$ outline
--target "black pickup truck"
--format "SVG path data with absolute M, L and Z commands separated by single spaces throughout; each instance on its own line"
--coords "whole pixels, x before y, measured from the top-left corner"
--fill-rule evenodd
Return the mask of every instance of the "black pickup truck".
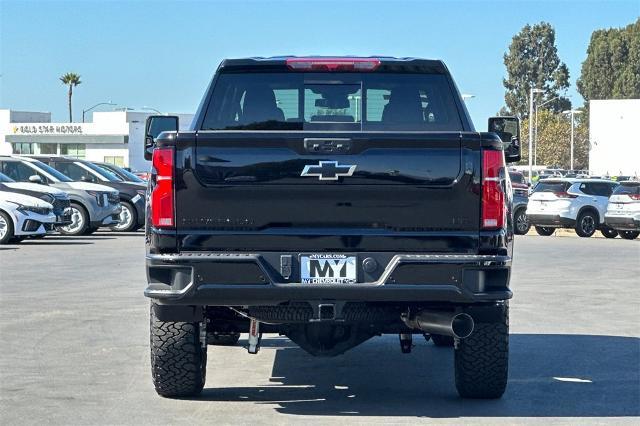
M 335 57 L 274 57 L 225 60 L 220 64 L 188 131 L 179 131 L 177 116 L 149 116 L 145 139 L 145 156 L 153 164 L 147 199 L 146 244 L 147 297 L 151 298 L 151 353 L 153 381 L 158 394 L 169 397 L 198 395 L 205 383 L 207 345 L 236 343 L 242 331 L 248 333 L 248 352 L 258 353 L 262 333 L 281 333 L 314 356 L 335 356 L 377 335 L 397 333 L 402 353 L 410 352 L 415 333 L 439 346 L 453 346 L 456 386 L 461 397 L 498 399 L 506 389 L 508 365 L 508 307 L 513 238 L 510 182 L 505 163 L 520 160 L 518 119 L 511 117 L 489 118 L 489 132 L 476 132 L 450 73 L 441 61 L 409 58 Z

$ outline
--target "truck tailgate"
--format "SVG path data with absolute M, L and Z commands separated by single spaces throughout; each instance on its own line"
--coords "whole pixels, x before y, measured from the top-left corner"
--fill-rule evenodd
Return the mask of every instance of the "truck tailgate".
M 480 151 L 479 134 L 471 132 L 360 132 L 356 133 L 282 132 L 246 132 L 204 131 L 196 134 L 192 145 L 181 148 L 178 158 L 179 168 L 176 178 L 176 230 L 182 251 L 329 251 L 352 252 L 367 251 L 476 253 L 478 249 L 480 206 Z

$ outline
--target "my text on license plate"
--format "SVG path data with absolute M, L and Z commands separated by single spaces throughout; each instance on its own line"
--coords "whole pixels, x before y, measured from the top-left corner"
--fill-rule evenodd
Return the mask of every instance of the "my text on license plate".
M 311 254 L 300 256 L 301 274 L 301 282 L 313 284 L 345 284 L 356 283 L 356 257 L 339 254 Z

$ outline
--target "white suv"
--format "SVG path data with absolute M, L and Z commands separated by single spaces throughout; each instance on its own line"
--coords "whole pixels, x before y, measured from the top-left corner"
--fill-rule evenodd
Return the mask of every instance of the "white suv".
M 612 195 L 609 199 L 607 210 L 605 214 L 605 223 L 611 228 L 616 230 L 622 238 L 629 239 L 636 239 L 640 234 L 640 181 L 625 181 L 616 187 Z
M 554 179 L 541 180 L 536 186 L 529 199 L 527 207 L 527 217 L 539 235 L 547 236 L 553 234 L 556 228 L 573 228 L 580 237 L 591 237 L 598 228 L 606 238 L 614 238 L 618 233 L 604 223 L 605 214 L 609 197 L 618 183 L 612 181 L 600 179 Z
M 55 223 L 57 217 L 53 212 L 53 205 L 38 198 L 12 192 L 0 191 L 0 244 L 4 244 L 19 241 L 29 236 L 45 235 L 46 231 L 46 225 Z

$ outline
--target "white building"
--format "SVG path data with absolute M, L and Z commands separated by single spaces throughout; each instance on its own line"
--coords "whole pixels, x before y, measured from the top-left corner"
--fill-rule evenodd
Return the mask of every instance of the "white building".
M 149 169 L 149 163 L 143 159 L 143 149 L 145 122 L 146 118 L 154 113 L 130 111 L 93 112 L 93 122 L 83 123 L 51 123 L 51 113 L 39 112 L 28 112 L 0 109 L 0 153 L 29 154 L 53 154 L 68 155 L 92 161 L 103 161 L 130 168 L 135 171 L 144 171 Z M 169 114 L 179 116 L 180 129 L 188 129 L 193 118 L 193 114 Z
M 590 100 L 589 133 L 590 144 L 589 161 L 589 170 L 591 175 L 605 175 L 614 176 L 621 175 L 640 176 L 640 99 L 630 99 L 626 100 Z

